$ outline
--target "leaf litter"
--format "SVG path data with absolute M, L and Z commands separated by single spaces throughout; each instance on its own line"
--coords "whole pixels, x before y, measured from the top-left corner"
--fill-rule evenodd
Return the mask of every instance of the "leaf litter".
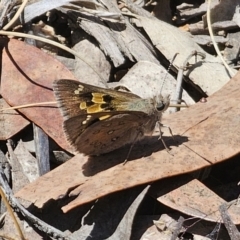
M 206 61 L 201 62 L 201 66 L 196 67 L 193 61 L 191 73 L 184 75 L 195 89 L 199 86 L 210 96 L 205 103 L 198 103 L 186 110 L 180 112 L 163 116 L 163 123 L 171 127 L 174 137 L 173 141 L 167 130 L 163 129 L 164 140 L 171 149 L 172 155 L 168 154 L 157 139 L 160 134 L 156 131 L 153 138 L 147 138 L 134 146 L 129 160 L 126 165 L 122 165 L 128 152 L 128 146 L 106 155 L 95 157 L 89 157 L 78 154 L 64 164 L 22 188 L 16 195 L 22 199 L 29 201 L 39 208 L 44 208 L 52 199 L 59 200 L 67 196 L 75 199 L 62 206 L 62 210 L 66 213 L 75 208 L 109 194 L 162 179 L 208 167 L 225 160 L 239 153 L 239 96 L 239 73 L 227 83 L 229 76 L 217 58 L 207 54 Z M 8 103 L 13 106 L 44 101 L 54 101 L 51 84 L 55 79 L 66 78 L 75 79 L 69 70 L 53 58 L 33 47 L 14 40 L 7 41 L 2 39 L 1 44 L 3 50 L 2 59 L 1 94 Z M 133 12 L 137 25 L 143 27 L 152 43 L 167 59 L 171 59 L 176 52 L 180 52 L 180 57 L 174 63 L 174 68 L 180 68 L 186 56 L 193 50 L 203 51 L 195 44 L 188 35 L 171 26 L 138 12 Z M 48 106 L 46 107 L 35 107 L 19 110 L 24 117 L 38 125 L 56 142 L 64 149 L 70 152 L 74 152 L 66 140 L 62 130 L 62 118 L 57 108 Z M 152 49 L 141 44 L 133 41 L 132 49 L 128 47 L 121 52 L 117 61 L 113 52 L 106 48 L 105 54 L 112 59 L 115 66 L 121 66 L 124 61 L 119 60 L 126 57 L 132 61 L 136 60 L 157 63 Z M 135 34 L 131 35 L 131 26 L 127 23 L 126 31 L 114 32 L 114 45 L 123 47 L 122 40 L 126 34 L 139 40 Z M 87 21 L 78 24 L 98 41 L 97 34 L 97 28 L 93 28 L 88 32 L 88 27 L 98 24 Z M 197 196 L 190 190 L 198 187 L 206 191 L 203 185 L 199 186 L 199 182 L 195 180 L 186 184 L 193 195 L 191 201 Z M 142 59 L 141 51 L 130 51 L 138 45 L 148 53 Z M 119 12 L 114 5 L 107 0 L 105 4 L 109 10 Z M 107 37 L 98 42 L 102 46 L 107 46 Z M 168 201 L 163 203 L 179 211 L 179 205 L 172 206 Z M 210 214 L 211 210 L 203 207 L 203 214 Z M 183 212 L 194 216 L 194 213 L 181 208 Z M 173 34 L 169 41 L 165 38 L 169 33 Z M 128 37 L 125 41 L 128 46 L 132 39 Z M 107 33 L 108 27 L 104 26 L 101 31 Z M 235 225 L 239 223 L 238 218 L 233 217 Z M 176 198 L 174 190 L 169 198 Z M 177 192 L 177 197 L 181 197 L 181 193 Z M 212 193 L 212 197 L 217 198 L 216 194 Z M 216 204 L 221 204 L 221 201 L 216 200 Z M 179 189 L 184 192 L 185 186 Z M 85 82 L 90 81 L 88 76 Z M 197 203 L 193 206 L 198 209 Z M 105 71 L 104 76 L 109 76 Z M 186 202 L 186 207 L 190 202 Z M 162 201 L 161 197 L 157 200 Z

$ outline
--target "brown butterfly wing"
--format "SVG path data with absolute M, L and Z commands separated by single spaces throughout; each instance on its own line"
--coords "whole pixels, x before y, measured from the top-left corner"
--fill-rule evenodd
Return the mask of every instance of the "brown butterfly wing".
M 66 119 L 83 114 L 100 112 L 107 111 L 105 112 L 127 110 L 127 105 L 131 100 L 140 99 L 140 97 L 134 94 L 125 92 L 119 92 L 115 90 L 101 88 L 83 83 L 73 80 L 62 79 L 54 81 L 53 86 L 54 93 L 64 117 Z M 86 103 L 85 108 L 80 103 Z
M 114 113 L 108 118 L 104 120 L 98 120 L 107 113 L 102 113 L 92 114 L 87 126 L 81 123 L 85 120 L 86 116 L 82 115 L 76 116 L 65 121 L 64 123 L 64 127 L 67 137 L 71 144 L 75 147 L 77 151 L 83 153 L 87 155 L 98 155 L 112 151 L 125 145 L 129 143 L 132 143 L 144 137 L 145 124 L 148 123 L 148 128 L 150 120 L 149 116 L 144 113 L 140 112 L 128 113 L 130 112 L 117 112 L 119 113 Z M 152 128 L 154 128 L 156 122 L 152 122 Z
M 151 131 L 154 127 L 157 120 L 153 115 L 149 115 L 141 111 L 129 110 L 129 103 L 141 100 L 141 98 L 131 93 L 119 92 L 114 90 L 101 88 L 76 81 L 62 79 L 54 82 L 53 85 L 54 92 L 60 108 L 64 117 L 64 129 L 67 137 L 71 144 L 80 152 L 89 155 L 98 155 L 109 152 L 122 146 L 129 143 L 133 143 L 143 137 L 144 133 Z

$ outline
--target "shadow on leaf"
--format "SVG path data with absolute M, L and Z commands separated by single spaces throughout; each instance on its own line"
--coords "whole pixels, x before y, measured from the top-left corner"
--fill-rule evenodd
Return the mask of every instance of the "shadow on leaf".
M 130 153 L 129 152 L 132 145 L 127 145 L 119 149 L 113 151 L 109 153 L 98 156 L 89 156 L 88 161 L 83 167 L 83 174 L 86 176 L 92 176 L 100 172 L 119 164 L 123 164 L 128 156 L 126 164 L 130 161 L 136 160 L 145 157 L 151 156 L 154 152 L 165 151 L 166 150 L 162 143 L 158 138 L 158 136 L 149 136 L 151 137 L 146 137 L 142 140 L 134 144 Z M 177 135 L 173 137 L 175 138 L 169 137 L 163 137 L 166 144 L 170 149 L 174 146 L 178 146 L 187 141 L 187 137 L 179 136 L 181 135 Z M 171 149 L 169 153 L 171 155 Z

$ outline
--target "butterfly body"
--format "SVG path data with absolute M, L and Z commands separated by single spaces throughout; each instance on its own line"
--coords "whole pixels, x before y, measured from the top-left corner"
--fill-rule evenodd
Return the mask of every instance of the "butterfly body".
M 136 95 L 128 92 L 122 92 L 110 89 L 101 88 L 72 80 L 61 79 L 54 82 L 53 86 L 54 92 L 60 108 L 64 117 L 64 128 L 67 138 L 77 151 L 89 155 L 98 155 L 110 152 L 127 144 L 133 143 L 141 139 L 146 135 L 152 134 L 156 124 L 161 118 L 162 112 L 169 106 L 169 99 L 163 99 L 160 95 L 151 99 L 143 99 Z

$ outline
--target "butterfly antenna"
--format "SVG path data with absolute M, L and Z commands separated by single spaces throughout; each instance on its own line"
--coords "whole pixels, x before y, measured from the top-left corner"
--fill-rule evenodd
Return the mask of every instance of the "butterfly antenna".
M 176 53 L 173 57 L 171 61 L 167 70 L 167 72 L 163 80 L 162 85 L 160 90 L 160 94 L 161 93 L 166 79 L 168 74 L 169 74 L 169 72 L 171 68 L 176 57 L 179 53 Z

